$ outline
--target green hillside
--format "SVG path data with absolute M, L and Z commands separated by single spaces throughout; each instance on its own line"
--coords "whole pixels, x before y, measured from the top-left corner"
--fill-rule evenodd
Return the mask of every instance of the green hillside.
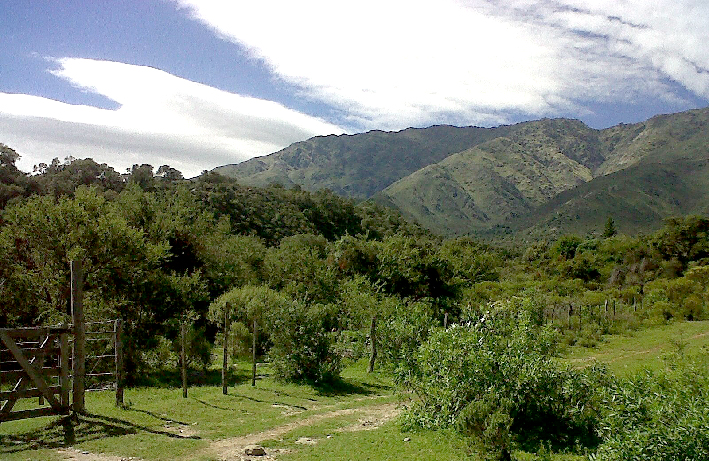
M 622 231 L 634 233 L 659 228 L 664 217 L 691 212 L 707 212 L 702 200 L 709 185 L 709 174 L 704 166 L 709 154 L 709 108 L 657 116 L 644 122 L 595 130 L 577 120 L 547 119 L 493 128 L 437 126 L 423 129 L 409 129 L 393 133 L 377 131 L 355 135 L 318 137 L 294 144 L 276 153 L 237 164 L 217 168 L 215 172 L 237 178 L 242 184 L 263 185 L 275 182 L 287 185 L 297 184 L 308 190 L 327 188 L 338 194 L 359 199 L 372 198 L 379 203 L 395 207 L 404 215 L 434 232 L 445 235 L 488 234 L 501 226 L 528 234 L 586 233 L 601 227 L 609 215 L 614 217 Z
M 238 179 L 241 184 L 263 186 L 273 183 L 288 185 L 297 184 L 308 190 L 327 188 L 340 195 L 357 198 L 368 198 L 397 180 L 433 163 L 440 161 L 450 155 L 499 136 L 506 128 L 490 129 L 474 127 L 461 128 L 449 126 L 436 126 L 423 129 L 409 129 L 398 132 L 373 131 L 363 134 L 319 137 L 296 143 L 274 154 L 256 158 L 237 164 L 218 167 L 214 171 L 220 174 Z
M 450 156 L 441 162 L 423 169 L 397 182 L 383 191 L 380 196 L 386 197 L 404 214 L 430 229 L 450 235 L 465 234 L 502 223 L 509 218 L 525 214 L 568 188 L 592 180 L 592 167 L 599 165 L 604 157 L 596 144 L 585 150 L 589 143 L 583 131 L 578 135 L 580 122 L 561 120 L 544 120 L 516 126 L 509 137 L 500 137 L 463 152 Z M 576 125 L 576 130 L 568 130 L 569 123 Z M 588 162 L 589 167 L 573 159 Z
M 676 114 L 659 116 L 639 124 L 618 126 L 605 130 L 592 130 L 580 122 L 567 120 L 544 120 L 512 126 L 507 137 L 497 138 L 447 158 L 400 180 L 380 193 L 376 198 L 380 203 L 392 203 L 407 217 L 436 232 L 446 235 L 488 232 L 500 226 L 529 234 L 551 236 L 572 232 L 585 233 L 600 229 L 608 216 L 613 216 L 623 232 L 634 233 L 658 229 L 665 217 L 690 213 L 706 213 L 705 198 L 709 182 L 709 172 L 706 167 L 709 150 L 708 109 Z
M 657 230 L 665 217 L 693 214 L 706 215 L 709 211 L 709 159 L 699 160 L 678 160 L 672 163 L 642 163 L 618 172 L 601 177 L 560 194 L 526 216 L 508 221 L 509 226 L 516 226 L 523 234 L 535 237 L 551 237 L 571 233 L 584 234 L 594 230 L 600 232 L 607 217 L 613 218 L 620 232 L 628 234 L 647 233 Z

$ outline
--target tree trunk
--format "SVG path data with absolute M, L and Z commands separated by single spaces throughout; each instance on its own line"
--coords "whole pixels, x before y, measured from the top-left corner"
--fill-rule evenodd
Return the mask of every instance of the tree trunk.
M 376 328 L 376 316 L 373 316 L 372 318 L 370 330 L 371 354 L 367 371 L 369 373 L 373 372 L 378 352 L 377 351 Z

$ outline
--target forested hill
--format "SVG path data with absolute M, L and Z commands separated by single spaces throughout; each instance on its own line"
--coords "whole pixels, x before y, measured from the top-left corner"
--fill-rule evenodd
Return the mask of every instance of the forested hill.
M 702 162 L 709 157 L 709 108 L 657 116 L 644 122 L 595 130 L 576 120 L 548 119 L 486 129 L 474 127 L 459 128 L 443 126 L 389 133 L 377 131 L 351 136 L 320 137 L 297 143 L 271 155 L 215 169 L 222 174 L 238 178 L 241 183 L 260 185 L 271 183 L 297 184 L 310 191 L 325 187 L 344 196 L 373 198 L 380 203 L 395 207 L 407 217 L 435 232 L 446 235 L 498 232 L 550 233 L 585 232 L 599 228 L 609 215 L 617 215 L 619 224 L 625 232 L 659 228 L 664 218 L 677 214 L 706 212 L 695 198 L 709 188 L 709 173 Z M 617 178 L 623 191 L 607 190 L 612 180 L 598 178 Z M 581 185 L 590 193 L 574 195 L 566 193 Z M 680 177 L 688 169 L 693 172 L 690 180 Z M 631 211 L 618 214 L 619 208 L 631 207 Z M 649 174 L 654 188 L 647 189 Z M 668 170 L 664 176 L 657 172 Z
M 472 127 L 433 126 L 429 128 L 417 129 L 412 128 L 397 132 L 372 131 L 362 134 L 316 137 L 293 144 L 278 152 L 267 156 L 255 158 L 241 163 L 219 167 L 212 170 L 223 175 L 236 178 L 243 184 L 262 186 L 274 183 L 289 185 L 297 184 L 308 190 L 329 189 L 340 195 L 358 198 L 368 198 L 385 188 L 397 180 L 433 163 L 440 161 L 450 155 L 499 136 L 506 128 L 491 129 Z

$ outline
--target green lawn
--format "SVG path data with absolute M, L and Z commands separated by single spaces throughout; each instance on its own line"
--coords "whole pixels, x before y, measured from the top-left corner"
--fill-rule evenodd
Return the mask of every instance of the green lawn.
M 686 322 L 682 321 L 659 326 L 655 326 L 628 334 L 607 336 L 597 347 L 591 348 L 576 346 L 570 348 L 566 357 L 573 365 L 584 366 L 595 361 L 602 364 L 606 364 L 611 371 L 621 376 L 630 374 L 643 368 L 657 369 L 663 366 L 663 356 L 681 350 L 685 353 L 693 353 L 709 347 L 709 321 Z
M 142 458 L 147 460 L 202 459 L 217 459 L 209 449 L 210 444 L 221 439 L 256 433 L 320 415 L 317 425 L 318 430 L 334 431 L 339 425 L 347 427 L 357 423 L 358 413 L 344 411 L 342 417 L 329 417 L 343 410 L 387 404 L 395 406 L 396 400 L 390 379 L 384 374 L 376 373 L 369 375 L 364 372 L 365 363 L 360 363 L 343 371 L 343 381 L 337 386 L 324 388 L 305 385 L 279 383 L 269 377 L 269 367 L 260 368 L 261 377 L 253 388 L 248 380 L 242 378 L 240 384 L 230 387 L 227 395 L 222 394 L 221 386 L 191 387 L 188 399 L 183 399 L 180 388 L 137 388 L 125 390 L 126 408 L 115 408 L 114 393 L 109 391 L 87 393 L 87 414 L 71 425 L 66 425 L 59 417 L 46 417 L 0 424 L 0 459 L 11 461 L 30 459 L 62 459 L 56 450 L 68 446 L 84 451 Z M 248 376 L 249 363 L 240 363 L 236 365 L 238 376 Z M 23 405 L 35 404 L 34 400 Z

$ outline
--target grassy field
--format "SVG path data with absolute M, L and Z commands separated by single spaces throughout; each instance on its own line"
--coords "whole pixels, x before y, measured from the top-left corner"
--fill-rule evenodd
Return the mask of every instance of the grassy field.
M 474 459 L 465 438 L 453 432 L 422 431 L 402 433 L 395 417 L 407 401 L 396 394 L 390 378 L 384 373 L 366 374 L 365 363 L 357 363 L 345 369 L 339 386 L 324 388 L 275 382 L 270 376 L 268 366 L 259 367 L 260 377 L 255 388 L 250 385 L 248 363 L 236 363 L 233 370 L 235 383 L 224 396 L 220 386 L 191 387 L 187 399 L 182 398 L 181 388 L 152 387 L 127 389 L 125 398 L 126 408 L 116 408 L 112 391 L 92 392 L 87 395 L 87 414 L 69 424 L 63 418 L 41 418 L 0 424 L 0 459 L 9 461 L 36 460 L 117 461 L 131 457 L 144 460 L 202 460 L 243 459 L 244 446 L 254 443 L 264 446 L 269 454 L 281 460 L 375 460 L 424 458 L 434 460 Z M 596 361 L 607 364 L 612 371 L 622 375 L 644 367 L 655 368 L 662 366 L 662 355 L 680 350 L 688 353 L 709 347 L 709 322 L 681 322 L 647 329 L 624 336 L 611 336 L 594 348 L 571 347 L 565 359 L 581 367 Z M 516 453 L 516 460 L 538 460 L 534 454 Z M 556 455 L 551 458 L 557 461 L 584 459 L 579 457 Z
M 677 322 L 666 325 L 655 326 L 628 334 L 607 336 L 597 347 L 591 348 L 576 346 L 570 348 L 566 357 L 573 365 L 586 366 L 595 361 L 601 364 L 606 364 L 611 371 L 620 376 L 625 376 L 644 368 L 657 369 L 663 366 L 663 357 L 668 354 L 682 351 L 691 354 L 709 347 L 709 321 L 699 321 L 695 322 Z

